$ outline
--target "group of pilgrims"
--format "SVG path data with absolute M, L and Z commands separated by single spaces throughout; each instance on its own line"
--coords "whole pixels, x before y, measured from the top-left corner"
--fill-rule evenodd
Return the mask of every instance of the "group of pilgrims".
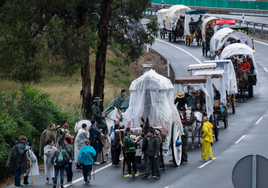
M 104 117 L 116 107 L 120 109 L 121 106 L 124 112 L 124 105 L 126 94 L 126 90 L 123 89 L 114 100 L 110 103 L 108 108 L 102 113 L 99 106 L 101 99 L 97 96 L 92 107 L 92 115 L 90 129 L 86 124 L 82 124 L 82 127 L 78 131 L 76 137 L 72 136 L 69 130 L 69 126 L 66 120 L 63 120 L 61 125 L 50 124 L 42 133 L 40 137 L 39 153 L 39 157 L 43 157 L 44 161 L 46 184 L 52 183 L 54 188 L 59 184 L 63 187 L 64 183 L 64 175 L 67 175 L 67 185 L 72 184 L 73 173 L 72 169 L 73 163 L 74 163 L 78 171 L 82 170 L 85 182 L 90 184 L 91 177 L 91 173 L 93 169 L 93 164 L 98 165 L 101 163 L 106 163 L 106 157 L 109 153 L 104 154 L 104 151 L 106 143 L 106 138 L 108 132 L 106 123 Z M 32 185 L 28 180 L 29 176 L 39 175 L 38 162 L 36 155 L 34 153 L 34 148 L 29 146 L 26 136 L 21 135 L 16 142 L 9 156 L 6 166 L 15 172 L 15 187 L 23 187 L 26 185 Z M 120 153 L 120 145 L 124 146 L 122 141 L 112 143 L 112 153 L 111 153 L 114 165 L 118 165 Z M 120 128 L 118 119 L 114 120 L 114 128 L 115 130 Z M 117 132 L 114 136 L 114 140 L 120 140 Z M 21 174 L 24 174 L 24 179 L 22 184 L 20 178 Z M 123 133 L 119 137 L 123 140 Z M 58 174 L 60 178 L 58 182 Z

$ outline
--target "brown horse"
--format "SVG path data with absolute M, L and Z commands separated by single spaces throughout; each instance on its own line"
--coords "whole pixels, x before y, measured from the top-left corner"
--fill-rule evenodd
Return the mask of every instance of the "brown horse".
M 200 28 L 196 28 L 195 31 L 196 41 L 199 47 L 200 41 L 201 43 L 202 36 L 201 29 Z
M 248 76 L 246 72 L 241 69 L 238 69 L 236 73 L 236 76 L 238 85 L 238 89 L 240 93 L 239 98 L 243 101 L 245 98 L 245 93 L 247 88 Z

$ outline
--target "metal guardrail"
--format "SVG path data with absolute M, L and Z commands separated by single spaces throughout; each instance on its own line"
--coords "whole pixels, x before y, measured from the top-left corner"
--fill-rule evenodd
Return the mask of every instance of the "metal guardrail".
M 261 30 L 261 32 L 262 34 L 266 27 L 267 29 L 268 27 L 268 23 L 260 23 L 256 22 L 248 21 L 241 19 L 233 19 L 237 22 L 235 23 L 238 23 L 241 27 L 242 23 L 248 27 L 250 28 L 252 28 L 248 26 L 252 26 L 253 30 L 254 33 L 257 30 Z M 225 18 L 224 15 L 220 17 L 217 18 L 226 19 L 231 19 L 229 18 Z M 209 17 L 209 15 L 205 15 L 205 19 L 207 17 Z M 259 26 L 261 28 L 256 28 Z
M 235 12 L 250 13 L 267 14 L 268 14 L 268 10 L 258 9 L 251 9 L 229 8 L 213 7 L 194 6 L 187 6 L 193 9 L 203 10 L 207 10 L 222 11 Z M 153 3 L 151 7 L 155 11 L 157 11 L 163 8 L 168 8 L 172 6 L 171 4 L 163 4 Z

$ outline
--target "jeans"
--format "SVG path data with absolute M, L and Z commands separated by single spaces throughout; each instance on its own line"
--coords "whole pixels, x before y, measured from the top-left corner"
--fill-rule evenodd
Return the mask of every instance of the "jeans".
M 96 156 L 94 156 L 94 160 L 96 163 L 98 154 L 101 150 L 100 149 L 100 141 L 95 141 L 93 145 L 92 144 L 93 147 L 96 151 Z
M 83 172 L 84 180 L 86 183 L 87 181 L 88 176 L 90 180 L 91 179 L 91 175 L 92 165 L 84 165 L 82 164 L 83 171 L 82 169 Z
M 21 167 L 19 167 L 16 172 L 15 175 L 15 186 L 20 186 L 20 177 L 22 172 L 20 168 Z
M 135 153 L 126 153 L 126 160 L 128 167 L 128 174 L 132 174 L 131 171 L 131 162 L 133 165 L 133 170 L 136 175 L 137 171 L 137 167 L 135 159 Z
M 67 182 L 72 182 L 73 175 L 72 168 L 72 163 L 71 161 L 68 165 L 68 167 L 66 167 L 67 178 Z
M 55 185 L 57 184 L 57 180 L 59 171 L 60 171 L 60 183 L 63 184 L 64 180 L 64 174 L 65 168 L 60 168 L 62 169 L 55 169 L 54 186 Z

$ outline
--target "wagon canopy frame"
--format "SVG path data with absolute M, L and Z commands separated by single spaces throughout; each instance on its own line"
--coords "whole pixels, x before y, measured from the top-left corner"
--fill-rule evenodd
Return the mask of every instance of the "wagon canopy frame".
M 206 76 L 183 76 L 176 79 L 175 78 L 174 89 L 174 95 L 179 92 L 180 92 L 184 93 L 185 89 L 187 89 L 188 86 L 194 89 L 202 89 L 202 90 L 206 95 L 206 112 L 208 117 L 210 117 L 213 113 L 213 101 L 214 97 L 213 96 L 213 92 L 212 81 L 210 76 L 204 77 Z
M 217 19 L 218 21 L 218 18 L 216 17 L 208 17 L 205 19 L 204 20 L 202 24 L 201 31 L 202 29 L 202 35 L 203 41 L 206 41 L 206 30 L 209 23 L 211 23 L 212 24 L 212 29 L 214 27 L 213 24 L 216 24 L 215 23 Z

